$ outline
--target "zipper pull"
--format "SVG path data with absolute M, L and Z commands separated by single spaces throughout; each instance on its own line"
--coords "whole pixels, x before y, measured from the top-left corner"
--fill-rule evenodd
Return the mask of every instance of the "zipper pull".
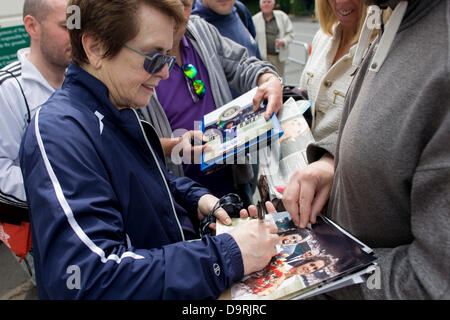
M 340 96 L 345 99 L 345 95 L 340 92 L 336 90 L 334 90 L 334 99 L 333 103 L 336 103 L 336 97 L 339 96 Z

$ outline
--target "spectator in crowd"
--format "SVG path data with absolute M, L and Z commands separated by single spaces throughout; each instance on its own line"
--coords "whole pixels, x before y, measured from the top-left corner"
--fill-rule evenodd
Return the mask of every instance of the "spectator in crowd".
M 248 56 L 262 59 L 255 39 L 256 33 L 251 14 L 242 2 L 235 0 L 196 0 L 192 13 L 201 17 L 216 27 L 222 35 L 229 38 L 245 47 L 248 51 Z M 254 156 L 251 158 L 252 166 L 253 178 L 246 183 L 239 186 L 240 189 L 245 189 L 246 197 L 250 202 L 256 189 L 259 168 L 258 158 Z M 231 92 L 233 99 L 243 94 L 231 86 Z
M 233 41 L 220 35 L 216 28 L 197 16 L 190 16 L 192 0 L 183 0 L 186 24 L 179 28 L 175 36 L 174 46 L 170 54 L 177 57 L 177 61 L 170 73 L 169 79 L 161 81 L 156 90 L 157 95 L 151 98 L 149 106 L 141 110 L 145 120 L 150 121 L 162 139 L 167 157 L 167 163 L 171 163 L 172 148 L 178 143 L 178 139 L 169 140 L 177 130 L 184 131 L 198 129 L 193 126 L 195 121 L 200 122 L 204 115 L 225 104 L 233 99 L 229 87 L 234 88 L 243 94 L 257 85 L 259 86 L 255 106 L 259 106 L 262 97 L 268 100 L 268 107 L 265 115 L 267 120 L 273 112 L 277 112 L 282 107 L 282 94 L 280 82 L 273 66 L 254 57 L 249 57 L 246 49 Z M 202 184 L 219 197 L 231 192 L 238 193 L 245 204 L 249 205 L 253 201 L 243 187 L 254 176 L 250 165 L 229 165 L 215 172 L 206 175 L 201 171 L 198 159 L 195 163 L 187 164 L 183 166 L 170 164 L 169 168 L 178 175 L 185 175 Z M 186 67 L 196 69 L 196 78 L 202 81 L 205 91 L 202 95 L 198 95 L 194 90 L 191 79 L 186 76 Z
M 256 33 L 256 40 L 258 44 L 262 59 L 268 61 L 276 67 L 281 77 L 284 77 L 285 63 L 289 54 L 289 45 L 294 38 L 293 26 L 291 21 L 287 14 L 279 10 L 274 10 L 275 6 L 275 0 L 260 0 L 259 4 L 261 11 L 252 17 L 255 25 Z
M 25 28 L 30 38 L 30 48 L 20 49 L 17 53 L 18 61 L 12 63 L 0 70 L 0 207 L 0 227 L 3 231 L 3 242 L 20 256 L 21 262 L 28 274 L 33 277 L 34 272 L 32 255 L 26 252 L 29 247 L 28 237 L 23 234 L 29 234 L 28 215 L 28 208 L 21 170 L 19 164 L 19 149 L 21 140 L 31 118 L 56 89 L 61 87 L 70 58 L 71 52 L 70 42 L 66 26 L 66 6 L 67 0 L 25 0 L 23 10 L 23 20 Z M 13 242 L 17 244 L 24 244 L 20 247 L 20 253 L 12 246 Z M 25 229 L 26 233 L 15 234 L 20 229 Z
M 249 56 L 254 56 L 261 59 L 261 57 L 258 46 L 255 40 L 256 32 L 251 14 L 245 5 L 241 2 L 237 0 L 195 0 L 194 7 L 192 13 L 194 15 L 198 15 L 216 27 L 222 35 L 231 39 L 247 48 Z
M 313 117 L 311 127 L 312 133 L 316 141 L 321 141 L 323 147 L 333 156 L 335 147 L 338 128 L 347 91 L 352 79 L 352 75 L 356 68 L 352 62 L 361 30 L 366 15 L 367 7 L 361 0 L 348 0 L 340 1 L 316 0 L 316 12 L 319 18 L 320 28 L 314 37 L 312 44 L 312 52 L 301 75 L 299 88 L 307 92 L 308 98 L 312 101 L 311 112 Z
M 360 0 L 346 0 L 340 1 L 316 0 L 316 10 L 320 23 L 320 27 L 313 39 L 311 54 L 300 78 L 300 88 L 312 102 L 311 111 L 312 116 L 311 131 L 318 145 L 326 151 L 322 155 L 323 161 L 332 164 L 336 146 L 337 134 L 347 91 L 353 78 L 352 75 L 356 69 L 352 64 L 357 44 L 367 11 L 367 6 Z M 313 207 L 315 214 L 321 209 L 329 194 L 331 186 L 325 185 L 329 187 L 320 190 L 316 199 L 317 206 Z M 308 166 L 297 171 L 295 175 L 302 178 L 321 163 L 312 162 Z
M 366 0 L 367 5 L 375 4 L 380 8 L 390 7 L 393 11 L 387 24 L 375 23 L 380 11 L 375 6 L 369 13 L 355 55 L 355 64 L 359 66 L 347 94 L 339 130 L 334 164 L 320 159 L 327 150 L 312 144 L 308 149 L 308 158 L 317 164 L 306 177 L 295 173 L 283 194 L 283 201 L 295 223 L 303 227 L 309 222 L 313 223 L 328 197 L 327 193 L 318 205 L 316 199 L 322 195 L 321 189 L 332 188 L 325 214 L 373 249 L 378 260 L 380 285 L 378 290 L 370 290 L 365 284 L 352 286 L 332 293 L 333 298 L 394 299 L 449 299 L 450 227 L 449 205 L 450 183 L 450 150 L 447 145 L 450 137 L 449 11 L 449 1 L 430 1 Z M 372 46 L 368 45 L 373 27 L 380 24 L 381 35 Z M 425 47 L 428 54 L 422 54 Z
M 211 211 L 218 199 L 188 177 L 177 178 L 166 169 L 163 162 L 163 152 L 158 136 L 149 124 L 140 120 L 135 108 L 146 106 L 160 80 L 167 78 L 176 58 L 167 55 L 173 44 L 173 32 L 184 20 L 181 4 L 178 0 L 70 0 L 69 5 L 78 5 L 82 19 L 81 29 L 69 30 L 73 61 L 69 66 L 63 85 L 35 114 L 23 138 L 20 151 L 20 162 L 30 212 L 39 299 L 195 299 L 216 298 L 229 286 L 244 275 L 263 268 L 275 253 L 275 246 L 278 241 L 275 223 L 262 224 L 254 220 L 225 234 L 205 237 L 194 242 L 196 235 L 192 228 L 191 219 L 201 219 Z M 229 225 L 229 217 L 222 208 L 213 213 L 221 221 Z M 252 216 L 257 214 L 253 205 L 249 209 Z M 244 209 L 240 215 L 247 216 Z

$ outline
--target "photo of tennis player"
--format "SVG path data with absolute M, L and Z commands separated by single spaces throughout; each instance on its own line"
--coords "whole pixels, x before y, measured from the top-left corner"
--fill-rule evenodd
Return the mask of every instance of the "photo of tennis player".
M 255 141 L 262 135 L 267 135 L 273 127 L 271 120 L 265 120 L 264 113 L 266 109 L 266 105 L 262 105 L 257 111 L 253 111 L 253 103 L 241 107 L 235 106 L 231 106 L 222 112 L 218 117 L 217 121 L 208 126 L 204 130 L 204 134 L 206 138 L 208 148 L 205 152 L 204 157 L 204 162 L 210 162 L 219 158 L 233 151 L 233 149 L 237 149 L 245 146 L 245 144 L 251 141 Z
M 375 260 L 373 256 L 362 250 L 361 244 L 356 242 L 334 226 L 329 220 L 319 216 L 316 223 L 309 228 L 300 229 L 294 226 L 287 211 L 270 214 L 277 226 L 280 242 L 277 246 L 277 254 L 265 268 L 246 277 L 231 287 L 231 294 L 233 299 L 278 299 L 323 282 L 329 282 L 336 278 L 368 266 Z

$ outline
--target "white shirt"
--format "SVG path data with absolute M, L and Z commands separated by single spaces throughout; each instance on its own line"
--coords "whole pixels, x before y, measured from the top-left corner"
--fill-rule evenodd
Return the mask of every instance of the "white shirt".
M 331 37 L 319 29 L 314 38 L 312 44 L 312 53 L 305 67 L 300 80 L 300 89 L 307 90 L 309 99 L 313 101 L 311 109 L 313 117 L 312 130 L 313 135 L 316 141 L 322 140 L 334 132 L 338 130 L 345 98 L 352 79 L 351 74 L 355 71 L 355 67 L 351 65 L 356 48 L 356 45 L 352 46 L 347 54 L 342 57 L 333 65 L 332 64 L 338 50 L 342 33 L 342 27 L 338 23 L 333 29 L 333 37 Z
M 51 95 L 55 90 L 45 79 L 33 64 L 28 60 L 26 56 L 29 52 L 29 47 L 18 51 L 18 61 L 10 64 L 0 71 L 0 201 L 7 203 L 21 206 L 25 206 L 26 197 L 25 194 L 22 175 L 19 165 L 19 150 L 22 137 L 27 127 L 28 114 L 25 102 L 25 98 L 22 94 L 21 89 L 16 79 L 20 82 L 30 110 L 30 118 L 34 115 L 38 109 Z M 15 77 L 8 73 L 3 70 L 11 71 Z

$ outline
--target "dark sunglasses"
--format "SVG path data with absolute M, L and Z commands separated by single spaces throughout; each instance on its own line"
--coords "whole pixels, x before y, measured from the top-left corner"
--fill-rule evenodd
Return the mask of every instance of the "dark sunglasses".
M 202 98 L 205 96 L 206 92 L 206 88 L 204 82 L 201 80 L 194 80 L 198 72 L 196 68 L 191 64 L 184 64 L 182 67 L 184 74 L 187 78 L 191 80 L 192 84 L 192 86 L 196 95 L 197 99 L 191 94 L 192 97 L 194 102 L 198 102 L 198 98 Z M 189 85 L 188 83 L 189 89 L 191 89 Z
M 126 45 L 124 47 L 144 57 L 145 57 L 144 65 L 144 69 L 150 74 L 154 74 L 160 72 L 163 68 L 168 63 L 169 73 L 173 67 L 177 57 L 162 54 L 157 52 L 152 52 L 145 54 Z

